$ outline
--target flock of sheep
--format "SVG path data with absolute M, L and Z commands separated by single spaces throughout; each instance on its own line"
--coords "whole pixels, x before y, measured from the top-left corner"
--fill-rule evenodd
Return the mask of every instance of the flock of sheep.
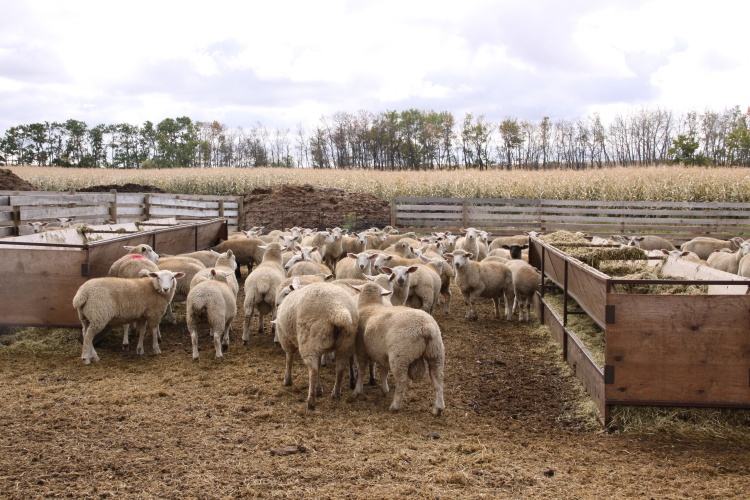
M 366 372 L 373 384 L 376 368 L 382 390 L 388 394 L 388 375 L 392 372 L 396 384 L 391 409 L 400 409 L 409 380 L 419 380 L 427 371 L 436 393 L 432 412 L 438 415 L 444 410 L 443 391 L 444 348 L 440 329 L 433 315 L 441 303 L 444 315 L 450 314 L 451 281 L 459 287 L 467 307 L 466 320 L 479 319 L 474 306 L 479 299 L 492 299 L 498 319 L 502 300 L 505 320 L 529 321 L 531 301 L 541 281 L 538 271 L 527 263 L 528 235 L 498 237 L 490 241 L 488 232 L 473 228 L 463 229 L 461 235 L 442 232 L 419 238 L 413 233 L 402 234 L 390 226 L 350 235 L 338 228 L 322 231 L 297 227 L 264 233 L 262 226 L 235 233 L 212 249 L 173 256 L 158 255 L 147 244 L 124 248 L 129 252 L 110 266 L 109 277 L 92 279 L 80 287 L 73 301 L 83 327 L 82 359 L 86 364 L 99 359 L 93 344 L 94 337 L 108 325 L 124 325 L 123 346 L 128 347 L 131 327 L 138 332 L 137 353 L 142 356 L 145 333 L 151 332 L 153 353 L 159 354 L 159 325 L 163 318 L 176 323 L 171 302 L 186 301 L 185 321 L 192 340 L 192 358 L 198 359 L 199 327 L 207 324 L 217 358 L 222 358 L 230 343 L 231 324 L 236 316 L 242 265 L 247 267 L 242 338 L 245 345 L 250 341 L 251 323 L 257 311 L 259 333 L 264 334 L 266 319 L 270 318 L 271 330 L 286 355 L 284 385 L 290 385 L 293 358 L 298 353 L 309 371 L 308 408 L 313 408 L 320 393 L 319 367 L 334 358 L 336 376 L 332 396 L 338 399 L 347 368 L 356 395 L 361 393 Z M 595 237 L 592 243 L 610 243 L 619 239 L 620 243 L 704 263 L 721 270 L 750 277 L 750 243 L 737 238 L 728 241 L 702 237 L 683 244 L 680 250 L 660 236 L 635 236 L 605 240 Z
M 108 277 L 91 279 L 80 287 L 73 300 L 83 328 L 82 358 L 85 364 L 99 360 L 92 341 L 108 325 L 124 325 L 123 346 L 128 347 L 130 329 L 138 331 L 137 353 L 142 356 L 145 333 L 151 332 L 153 353 L 159 354 L 160 320 L 176 322 L 172 309 L 172 301 L 186 301 L 185 320 L 192 342 L 193 359 L 198 359 L 199 327 L 207 324 L 217 358 L 222 358 L 230 343 L 231 322 L 236 318 L 241 266 L 247 266 L 242 341 L 249 343 L 252 318 L 258 312 L 258 332 L 264 334 L 266 318 L 271 318 L 271 330 L 286 355 L 284 385 L 291 385 L 292 360 L 298 352 L 309 372 L 308 407 L 312 408 L 322 391 L 319 378 L 320 365 L 335 359 L 335 383 L 331 396 L 340 397 L 344 374 L 349 369 L 355 396 L 362 392 L 366 372 L 374 384 L 374 370 L 378 372 L 381 389 L 388 394 L 388 376 L 392 371 L 395 387 L 391 410 L 400 409 L 409 380 L 418 380 L 427 372 L 436 392 L 432 412 L 438 416 L 444 411 L 443 380 L 445 353 L 440 329 L 433 315 L 441 302 L 444 315 L 450 313 L 451 281 L 456 281 L 467 306 L 466 319 L 477 320 L 474 304 L 481 298 L 493 300 L 497 319 L 500 315 L 500 300 L 504 301 L 505 318 L 510 321 L 516 311 L 520 320 L 529 321 L 531 300 L 541 280 L 537 271 L 525 261 L 528 236 L 501 237 L 489 242 L 489 233 L 473 228 L 462 230 L 463 234 L 437 233 L 418 239 L 414 233 L 400 234 L 395 228 L 371 229 L 351 236 L 339 228 L 322 231 L 297 227 L 263 234 L 263 227 L 235 233 L 212 249 L 173 256 L 158 255 L 146 244 L 126 248 L 128 253 L 112 264 Z

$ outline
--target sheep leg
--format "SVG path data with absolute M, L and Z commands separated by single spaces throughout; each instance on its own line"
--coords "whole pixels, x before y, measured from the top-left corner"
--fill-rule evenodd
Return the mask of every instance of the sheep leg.
M 129 332 L 131 325 L 127 322 L 123 327 L 123 332 L 122 349 L 124 350 L 128 350 L 129 348 Z
M 265 315 L 259 311 L 258 318 L 259 316 L 259 323 L 258 334 L 263 336 L 264 332 L 264 321 Z
M 359 368 L 355 366 L 356 364 L 354 356 L 351 356 L 349 360 L 349 386 L 350 390 L 354 390 L 357 385 L 357 381 L 359 377 Z
M 395 359 L 391 361 L 391 370 L 394 374 L 395 382 L 395 387 L 393 399 L 389 409 L 392 411 L 399 411 L 409 382 L 408 373 L 408 364 L 399 361 Z
M 512 289 L 506 288 L 504 292 L 504 296 L 505 314 L 507 321 L 512 321 L 513 317 L 512 305 L 514 301 L 515 297 L 515 293 Z
M 138 325 L 138 329 L 139 333 L 138 342 L 136 350 L 137 355 L 141 356 L 144 355 L 144 350 L 143 343 L 146 331 L 147 326 L 145 321 L 141 321 Z
M 199 359 L 198 342 L 198 332 L 196 326 L 189 323 L 188 328 L 190 334 L 192 346 L 192 357 L 195 362 Z
M 378 376 L 381 381 L 381 389 L 384 395 L 388 395 L 390 390 L 387 379 L 388 378 L 389 368 L 387 364 L 382 365 L 378 364 Z
M 164 320 L 171 324 L 176 324 L 177 322 L 176 318 L 173 311 L 172 305 L 171 301 L 168 305 L 166 312 L 163 317 Z
M 492 299 L 494 306 L 495 316 L 494 314 L 495 319 L 499 319 L 500 318 L 499 307 L 499 297 L 493 297 Z
M 308 367 L 308 387 L 307 410 L 315 410 L 317 390 L 319 387 L 319 373 L 320 355 L 313 355 L 311 356 L 307 356 L 304 360 Z
M 283 381 L 284 386 L 292 386 L 292 372 L 293 352 L 285 352 L 285 368 L 284 383 Z
M 232 318 L 228 320 L 227 320 L 222 341 L 222 347 L 224 352 L 229 351 L 230 341 L 231 322 L 233 318 Z
M 376 380 L 374 374 L 374 362 L 370 361 L 368 363 L 369 378 L 368 385 L 372 386 L 376 384 Z
M 332 398 L 337 399 L 341 398 L 342 385 L 343 377 L 349 363 L 350 359 L 349 357 L 345 356 L 341 353 L 338 353 L 335 358 L 336 358 L 335 367 L 335 382 L 332 391 Z
M 159 343 L 159 331 L 158 322 L 155 323 L 157 324 L 151 325 L 152 337 L 152 349 L 154 354 L 161 354 Z
M 222 346 L 221 341 L 223 330 L 221 329 L 214 329 L 213 334 L 212 332 L 214 342 L 215 350 L 215 355 L 216 359 L 223 359 Z
M 90 322 L 85 328 L 82 349 L 82 353 L 81 357 L 84 363 L 88 365 L 91 361 L 98 362 L 99 358 L 93 346 L 93 340 L 97 333 L 98 333 L 104 328 L 96 328 Z
M 443 299 L 444 311 L 445 315 L 449 315 L 450 311 L 451 292 L 452 291 L 448 290 L 443 294 Z
M 470 294 L 464 295 L 464 299 L 467 309 L 465 316 L 465 318 L 472 321 L 475 321 L 479 318 L 474 308 L 472 300 L 475 298 Z
M 439 416 L 443 413 L 445 406 L 443 395 L 443 364 L 442 360 L 436 359 L 428 359 L 429 374 L 435 391 L 435 399 L 432 412 L 435 416 Z
M 242 336 L 243 344 L 246 345 L 249 343 L 251 323 L 252 317 L 254 313 L 254 305 L 251 303 L 250 307 L 245 309 L 245 317 L 243 321 L 243 334 Z

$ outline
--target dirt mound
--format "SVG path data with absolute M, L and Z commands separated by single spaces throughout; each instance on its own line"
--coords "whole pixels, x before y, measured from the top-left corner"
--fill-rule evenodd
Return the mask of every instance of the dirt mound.
M 340 189 L 315 187 L 307 185 L 283 185 L 270 188 L 257 188 L 244 196 L 245 225 L 249 227 L 259 225 L 275 228 L 291 227 L 295 225 L 320 228 L 338 226 L 353 230 L 359 230 L 373 226 L 383 226 L 390 223 L 390 208 L 388 202 L 368 194 L 348 192 Z
M 113 189 L 125 193 L 164 193 L 165 191 L 155 186 L 130 183 L 119 185 L 115 184 L 91 186 L 77 190 L 80 192 L 107 192 Z
M 26 191 L 35 189 L 33 185 L 19 177 L 8 169 L 0 169 L 0 190 Z

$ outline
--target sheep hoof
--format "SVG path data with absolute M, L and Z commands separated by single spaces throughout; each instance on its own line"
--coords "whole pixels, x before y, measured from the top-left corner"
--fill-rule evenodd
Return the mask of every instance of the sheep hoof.
M 136 350 L 136 354 L 140 356 L 142 356 L 144 355 L 144 351 L 143 347 L 139 346 L 138 346 Z
M 287 379 L 285 378 L 283 382 L 283 385 L 286 386 L 292 386 L 292 382 L 291 378 Z
M 222 348 L 224 352 L 227 352 L 229 349 L 229 344 L 222 344 Z
M 311 411 L 315 409 L 315 403 L 309 400 L 307 402 L 307 410 L 309 410 Z
M 194 362 L 197 362 L 199 360 L 199 356 L 195 355 L 197 356 L 193 356 L 192 358 Z
M 341 391 L 333 390 L 331 394 L 331 397 L 336 400 L 339 400 L 341 397 L 341 393 L 339 392 Z
M 400 410 L 400 406 L 392 404 L 391 405 L 389 408 L 389 411 L 393 412 L 397 412 Z
M 129 351 L 130 347 L 130 345 L 128 344 L 123 344 L 122 346 L 122 350 L 125 351 Z
M 323 390 L 321 386 L 319 386 L 316 390 L 316 395 L 317 397 L 321 397 L 323 394 Z
M 92 361 L 88 358 L 82 358 L 82 360 L 85 365 L 89 365 L 91 362 Z
M 157 346 L 155 348 L 154 346 L 153 353 L 156 355 L 160 355 L 162 353 L 161 349 Z
M 442 416 L 444 409 L 435 407 L 434 409 L 433 407 L 432 413 L 433 415 L 438 417 Z

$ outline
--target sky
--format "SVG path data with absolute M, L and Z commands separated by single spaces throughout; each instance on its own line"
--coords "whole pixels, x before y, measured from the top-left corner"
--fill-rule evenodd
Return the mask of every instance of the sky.
M 77 118 L 88 123 L 139 122 L 186 115 L 198 120 L 218 120 L 230 126 L 250 126 L 258 122 L 277 127 L 311 126 L 336 111 L 403 109 L 412 107 L 482 115 L 493 121 L 509 117 L 537 120 L 544 116 L 572 119 L 598 113 L 606 120 L 618 113 L 658 107 L 681 111 L 750 106 L 750 2 L 744 1 L 507 0 L 353 1 L 167 1 L 0 0 L 0 130 L 19 123 Z

